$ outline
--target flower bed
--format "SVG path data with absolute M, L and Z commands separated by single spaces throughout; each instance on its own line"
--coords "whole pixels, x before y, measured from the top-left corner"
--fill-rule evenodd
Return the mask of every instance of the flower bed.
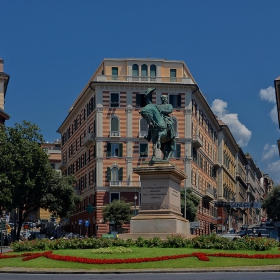
M 0 259 L 17 258 L 22 257 L 22 261 L 26 261 L 38 258 L 43 257 L 53 260 L 71 262 L 87 264 L 115 264 L 151 262 L 170 260 L 185 258 L 194 257 L 201 261 L 210 261 L 209 257 L 222 257 L 237 258 L 260 259 L 280 259 L 280 254 L 252 254 L 254 255 L 243 254 L 211 253 L 196 252 L 189 254 L 182 254 L 176 255 L 155 257 L 149 258 L 138 258 L 116 259 L 97 259 L 80 257 L 59 255 L 60 254 L 55 254 L 51 251 L 47 251 L 40 253 L 27 253 L 15 255 L 0 254 Z

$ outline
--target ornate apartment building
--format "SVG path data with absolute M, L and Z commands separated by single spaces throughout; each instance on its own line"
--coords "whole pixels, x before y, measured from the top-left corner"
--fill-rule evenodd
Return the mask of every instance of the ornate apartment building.
M 10 116 L 4 111 L 5 98 L 8 85 L 9 81 L 9 75 L 4 72 L 4 60 L 0 58 L 0 125 L 5 123 L 6 120 L 9 120 Z
M 174 109 L 172 115 L 176 132 L 176 150 L 171 161 L 187 174 L 187 179 L 182 182 L 181 188 L 191 188 L 200 199 L 198 218 L 200 222 L 200 228 L 195 231 L 196 234 L 206 234 L 210 231 L 209 227 L 210 223 L 228 225 L 228 212 L 215 206 L 214 202 L 218 199 L 222 201 L 227 201 L 236 197 L 237 191 L 237 182 L 244 187 L 238 191 L 246 200 L 244 176 L 243 172 L 247 172 L 236 161 L 239 148 L 229 130 L 227 126 L 219 121 L 212 111 L 190 72 L 183 61 L 174 61 L 158 59 L 104 59 L 70 108 L 67 116 L 58 129 L 61 135 L 62 153 L 62 163 L 60 167 L 64 175 L 73 174 L 77 177 L 76 191 L 82 197 L 82 201 L 70 219 L 68 226 L 69 231 L 98 236 L 113 230 L 113 222 L 107 223 L 103 222 L 102 207 L 113 200 L 124 198 L 128 202 L 132 202 L 135 214 L 141 207 L 141 183 L 137 174 L 133 173 L 133 168 L 150 159 L 152 154 L 152 145 L 144 139 L 148 128 L 147 123 L 138 112 L 145 106 L 144 94 L 147 88 L 156 88 L 152 96 L 153 104 L 159 104 L 161 95 L 167 95 Z M 237 170 L 242 173 L 242 177 L 236 177 Z M 244 155 L 240 155 L 240 161 L 245 160 Z M 218 214 L 221 219 L 217 222 Z M 83 224 L 86 220 L 87 227 Z

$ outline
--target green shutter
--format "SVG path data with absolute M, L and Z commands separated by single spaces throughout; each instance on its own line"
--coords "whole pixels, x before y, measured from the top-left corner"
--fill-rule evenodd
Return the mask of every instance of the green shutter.
M 120 169 L 119 167 L 118 173 L 119 177 L 119 181 L 123 181 L 123 167 L 121 167 Z
M 181 145 L 180 144 L 176 144 L 176 157 L 179 158 L 181 157 Z
M 121 143 L 119 143 L 119 155 L 117 156 L 122 157 L 123 155 L 123 144 Z
M 137 93 L 136 94 L 136 107 L 141 107 L 141 94 Z
M 107 167 L 107 181 L 111 181 L 111 171 L 110 167 Z
M 152 77 L 156 77 L 156 66 L 155 65 L 151 65 L 150 68 L 150 76 Z
M 176 97 L 178 98 L 177 101 L 177 107 L 180 108 L 181 106 L 181 95 L 180 94 Z
M 107 156 L 110 157 L 111 155 L 111 143 L 107 143 Z

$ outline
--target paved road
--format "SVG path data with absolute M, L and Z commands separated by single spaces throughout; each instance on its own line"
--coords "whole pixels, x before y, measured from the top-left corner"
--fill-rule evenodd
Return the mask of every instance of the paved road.
M 69 275 L 61 274 L 0 274 L 0 279 L 11 280 L 77 280 L 110 280 L 112 279 L 117 280 L 121 279 L 122 280 L 141 280 L 145 279 L 150 280 L 168 280 L 172 279 L 181 280 L 226 280 L 261 280 L 265 279 L 274 280 L 279 280 L 280 276 L 280 272 L 265 272 L 261 273 L 251 272 L 246 273 L 246 272 L 207 272 L 203 273 L 156 273 L 126 274 L 78 274 L 67 274 Z

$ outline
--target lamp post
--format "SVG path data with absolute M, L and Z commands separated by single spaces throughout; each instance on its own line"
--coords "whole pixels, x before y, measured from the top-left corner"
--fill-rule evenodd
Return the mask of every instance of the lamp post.
M 136 206 L 137 196 L 135 193 L 134 200 L 135 200 L 134 207 L 134 214 L 136 217 Z

